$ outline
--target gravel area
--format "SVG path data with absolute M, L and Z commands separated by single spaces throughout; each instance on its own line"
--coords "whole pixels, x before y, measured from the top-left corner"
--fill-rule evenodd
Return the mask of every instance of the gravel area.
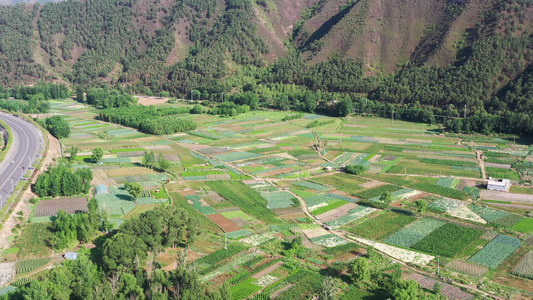
M 494 191 L 486 190 L 482 190 L 480 193 L 482 199 L 501 201 L 517 202 L 518 203 L 529 204 L 533 205 L 533 195 L 519 194 L 510 193 Z

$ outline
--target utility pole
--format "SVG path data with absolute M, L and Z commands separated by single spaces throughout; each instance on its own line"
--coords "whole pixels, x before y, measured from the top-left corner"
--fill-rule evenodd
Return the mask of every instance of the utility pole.
M 226 233 L 224 233 L 225 241 L 225 249 L 227 249 L 227 237 Z
M 394 118 L 394 113 L 396 113 L 392 110 L 391 109 L 392 117 L 391 124 L 393 124 Z
M 191 101 L 195 100 L 194 99 L 193 94 L 193 90 L 191 90 Z
M 464 118 L 466 118 L 467 106 L 465 103 L 464 112 Z
M 440 272 L 440 258 L 438 255 L 437 260 L 437 264 L 438 262 L 437 267 L 437 274 L 441 273 Z

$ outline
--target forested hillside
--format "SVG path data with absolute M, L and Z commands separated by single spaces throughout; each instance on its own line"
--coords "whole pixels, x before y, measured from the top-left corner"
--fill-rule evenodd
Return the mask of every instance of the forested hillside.
M 129 0 L 81 0 L 38 5 L 31 4 L 0 7 L 0 84 L 4 86 L 31 84 L 40 80 L 59 82 L 75 87 L 121 86 L 131 93 L 156 94 L 168 91 L 172 96 L 183 97 L 195 90 L 203 100 L 220 101 L 223 94 L 251 91 L 259 96 L 261 103 L 277 108 L 334 113 L 336 101 L 348 97 L 357 105 L 359 98 L 389 106 L 378 109 L 366 108 L 365 112 L 386 116 L 393 111 L 423 110 L 448 119 L 457 131 L 479 130 L 477 125 L 459 126 L 454 118 L 465 115 L 469 117 L 486 114 L 497 117 L 510 112 L 504 119 L 530 119 L 532 101 L 529 89 L 531 73 L 533 3 L 529 0 L 485 1 L 463 0 L 418 0 L 396 1 L 354 0 L 183 0 L 175 1 Z M 501 118 L 494 124 L 482 129 L 487 132 L 506 132 L 527 133 L 533 130 L 531 122 L 502 123 Z

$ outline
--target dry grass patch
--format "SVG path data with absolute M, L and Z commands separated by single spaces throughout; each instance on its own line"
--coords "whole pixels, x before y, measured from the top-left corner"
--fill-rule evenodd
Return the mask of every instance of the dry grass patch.
M 133 167 L 129 167 L 131 168 L 122 168 L 107 170 L 106 172 L 108 176 L 113 177 L 119 177 L 137 175 L 141 175 L 158 174 L 155 171 L 147 168 Z
M 93 170 L 93 179 L 90 184 L 94 185 L 103 184 L 109 186 L 113 185 L 117 185 L 117 182 L 113 179 L 108 177 L 108 176 L 104 170 L 94 169 Z M 113 169 L 116 170 L 121 170 L 119 169 Z M 109 171 L 113 171 L 111 170 L 106 170 Z

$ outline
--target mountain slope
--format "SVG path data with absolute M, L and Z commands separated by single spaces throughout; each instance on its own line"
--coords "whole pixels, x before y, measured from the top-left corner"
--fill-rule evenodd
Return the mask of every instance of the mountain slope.
M 294 84 L 325 93 L 362 93 L 375 100 L 401 105 L 418 104 L 442 108 L 450 105 L 471 107 L 470 113 L 495 110 L 491 106 L 501 106 L 502 88 L 518 79 L 532 63 L 533 4 L 527 0 L 492 1 L 469 0 L 203 0 L 154 1 L 150 0 L 81 0 L 39 5 L 18 5 L 0 8 L 0 85 L 31 84 L 41 79 L 85 86 L 107 84 L 126 86 L 130 91 L 149 94 L 165 91 L 177 96 L 188 94 L 194 88 L 213 96 L 224 92 L 273 89 L 269 84 Z M 521 105 L 508 105 L 512 109 Z M 277 93 L 284 88 L 276 87 Z

